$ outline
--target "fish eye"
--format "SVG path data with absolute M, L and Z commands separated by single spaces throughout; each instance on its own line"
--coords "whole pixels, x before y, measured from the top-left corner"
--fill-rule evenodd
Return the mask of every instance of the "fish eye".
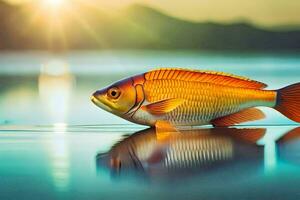
M 121 92 L 119 89 L 120 88 L 112 87 L 114 88 L 110 88 L 108 91 L 108 96 L 113 99 L 116 99 L 120 96 Z

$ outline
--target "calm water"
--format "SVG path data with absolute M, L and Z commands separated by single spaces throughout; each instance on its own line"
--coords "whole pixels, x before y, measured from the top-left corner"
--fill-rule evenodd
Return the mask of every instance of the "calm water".
M 223 71 L 245 76 L 268 83 L 270 90 L 300 81 L 300 56 L 296 54 L 220 53 L 181 51 L 174 52 L 136 51 L 105 52 L 76 52 L 60 55 L 52 55 L 40 52 L 14 53 L 8 52 L 0 54 L 0 199 L 149 199 L 158 198 L 217 199 L 299 199 L 300 169 L 300 129 L 292 122 L 271 109 L 264 108 L 267 118 L 258 122 L 254 122 L 234 128 L 222 129 L 213 129 L 209 127 L 202 127 L 180 133 L 157 133 L 153 130 L 127 122 L 101 110 L 91 103 L 89 97 L 92 92 L 125 76 L 143 72 L 158 66 L 174 66 Z

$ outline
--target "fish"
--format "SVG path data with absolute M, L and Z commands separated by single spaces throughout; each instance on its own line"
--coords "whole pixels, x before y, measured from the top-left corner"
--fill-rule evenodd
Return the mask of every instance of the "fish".
M 260 106 L 273 108 L 295 122 L 300 122 L 300 82 L 277 90 L 266 90 L 267 85 L 264 83 L 228 73 L 211 71 L 204 71 L 175 68 L 161 68 L 123 79 L 93 93 L 90 100 L 99 107 L 122 118 L 135 123 L 168 130 L 178 126 L 212 125 L 218 127 L 231 126 L 251 121 L 259 120 L 265 118 L 264 113 L 256 107 Z
M 108 152 L 96 154 L 96 164 L 98 169 L 108 169 L 115 175 L 129 174 L 131 171 L 155 177 L 168 176 L 173 177 L 195 172 L 203 172 L 220 167 L 230 163 L 236 163 L 240 162 L 246 165 L 246 163 L 253 164 L 258 163 L 254 161 L 262 162 L 263 156 L 263 147 L 256 145 L 257 141 L 264 137 L 266 130 L 265 128 L 204 128 L 189 130 L 182 130 L 174 132 L 159 132 L 154 128 L 150 128 L 135 133 L 115 144 L 111 148 Z

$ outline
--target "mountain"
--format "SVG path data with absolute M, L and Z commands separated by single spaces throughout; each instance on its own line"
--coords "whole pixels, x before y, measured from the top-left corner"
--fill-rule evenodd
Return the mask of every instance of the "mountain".
M 82 5 L 72 5 L 73 13 L 65 12 L 63 17 L 56 16 L 56 23 L 59 25 L 54 26 L 47 20 L 47 16 L 43 15 L 32 19 L 32 11 L 35 5 L 13 6 L 4 3 L 0 1 L 0 20 L 0 39 L 0 49 L 41 49 L 54 50 L 77 49 L 120 49 L 124 48 L 129 49 L 182 49 L 225 50 L 300 50 L 300 30 L 288 31 L 265 30 L 246 23 L 225 24 L 211 23 L 196 23 L 175 18 L 151 8 L 139 5 L 133 5 L 114 14 L 105 12 L 97 7 Z
M 260 29 L 248 24 L 240 23 L 225 25 L 214 23 L 194 23 L 176 19 L 165 15 L 149 8 L 138 6 L 134 6 L 129 9 L 129 16 L 137 23 L 147 25 L 149 31 L 158 36 L 156 37 L 163 39 L 165 46 L 173 48 L 185 48 L 208 49 L 299 49 L 300 45 L 300 31 L 273 31 Z

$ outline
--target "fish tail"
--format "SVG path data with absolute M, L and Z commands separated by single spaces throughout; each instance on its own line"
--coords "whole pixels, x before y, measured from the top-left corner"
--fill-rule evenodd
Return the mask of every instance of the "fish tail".
M 296 83 L 296 84 L 291 85 L 278 90 L 277 91 L 277 95 L 275 109 L 287 117 L 292 120 L 300 123 L 300 83 Z

